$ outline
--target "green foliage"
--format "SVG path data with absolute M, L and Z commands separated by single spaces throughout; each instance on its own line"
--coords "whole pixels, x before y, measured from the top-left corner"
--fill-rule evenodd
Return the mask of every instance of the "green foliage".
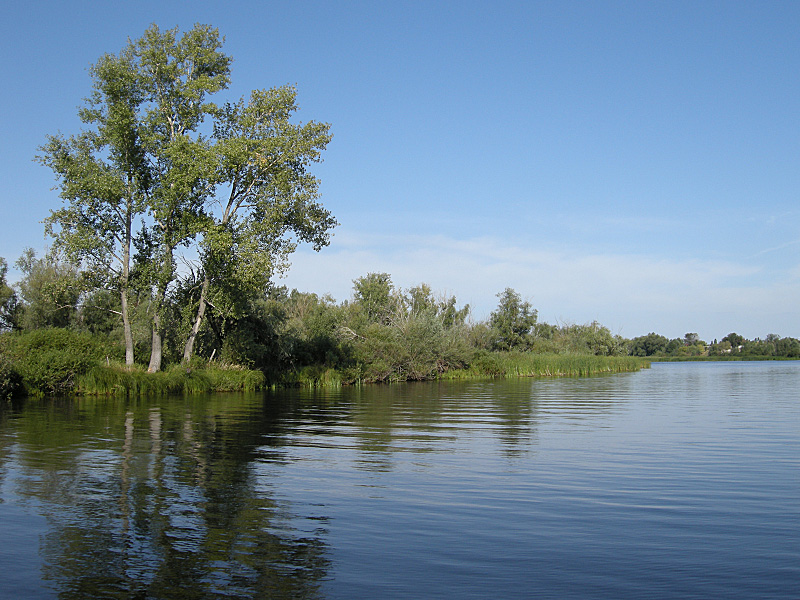
M 466 364 L 471 353 L 463 337 L 453 330 L 444 328 L 441 319 L 431 312 L 424 312 L 419 315 L 410 315 L 389 325 L 371 324 L 364 332 L 363 338 L 356 343 L 355 356 L 362 369 L 361 380 L 382 382 L 431 379 L 451 369 L 462 367 Z
M 496 296 L 501 300 L 496 310 L 490 314 L 489 325 L 492 331 L 492 349 L 504 351 L 515 349 L 523 350 L 530 348 L 533 340 L 531 334 L 537 320 L 537 311 L 533 309 L 530 303 L 522 300 L 520 295 L 512 288 L 507 288 Z
M 21 329 L 30 330 L 49 327 L 68 327 L 76 322 L 78 305 L 83 287 L 82 276 L 75 264 L 68 261 L 57 251 L 53 251 L 43 258 L 37 258 L 34 250 L 27 248 L 15 264 L 23 272 L 23 277 L 17 284 L 21 301 L 20 312 L 17 321 Z
M 437 300 L 426 284 L 411 288 L 406 294 L 394 289 L 388 274 L 370 274 L 354 281 L 354 298 L 349 325 L 344 328 L 352 345 L 354 359 L 358 366 L 358 378 L 363 381 L 376 381 L 381 382 L 433 379 L 448 370 L 464 367 L 472 353 L 468 339 L 468 329 L 464 323 L 470 307 L 458 309 L 454 297 Z
M 337 305 L 333 299 L 327 296 L 320 297 L 315 294 L 303 293 L 293 290 L 286 298 L 286 320 L 282 331 L 292 339 L 295 364 L 304 365 L 319 365 L 327 367 L 337 367 L 345 365 L 350 359 L 351 346 L 339 336 L 339 331 L 346 318 L 345 310 Z
M 19 316 L 19 303 L 15 292 L 7 283 L 6 278 L 8 267 L 6 260 L 0 256 L 0 332 L 13 329 L 18 328 Z
M 483 376 L 488 377 L 542 377 L 585 376 L 606 373 L 616 373 L 634 371 L 649 366 L 649 362 L 642 358 L 615 356 L 600 356 L 585 354 L 541 354 L 517 351 L 507 352 L 491 352 L 481 351 L 476 354 L 468 369 L 449 373 L 445 376 L 452 378 Z
M 184 393 L 219 390 L 240 390 L 279 385 L 330 386 L 372 382 L 391 382 L 460 377 L 573 376 L 634 370 L 648 364 L 647 357 L 739 359 L 750 357 L 800 358 L 800 341 L 771 334 L 764 340 L 747 340 L 733 333 L 708 346 L 693 333 L 671 340 L 654 333 L 627 341 L 598 323 L 553 325 L 538 322 L 536 311 L 509 287 L 500 296 L 499 306 L 488 322 L 468 323 L 469 306 L 459 307 L 454 296 L 435 295 L 427 284 L 397 290 L 387 273 L 371 273 L 355 280 L 353 298 L 340 304 L 327 296 L 271 287 L 263 295 L 243 296 L 237 309 L 229 312 L 212 304 L 196 338 L 198 353 L 214 361 L 195 359 L 181 365 L 179 347 L 208 281 L 201 272 L 186 278 L 171 290 L 162 315 L 165 331 L 167 369 L 148 374 L 142 367 L 116 365 L 121 349 L 119 323 L 112 317 L 119 307 L 119 297 L 110 290 L 99 290 L 83 295 L 68 330 L 48 328 L 0 335 L 0 398 L 19 392 L 34 394 L 64 393 L 130 395 Z M 146 312 L 153 306 L 146 300 L 135 300 L 132 322 L 141 344 L 146 343 Z M 497 350 L 499 344 L 514 343 L 513 351 Z
M 152 192 L 152 164 L 148 159 L 142 136 L 144 130 L 137 116 L 145 99 L 136 65 L 136 54 L 130 46 L 118 56 L 104 55 L 90 70 L 94 85 L 93 92 L 79 112 L 80 119 L 88 128 L 77 135 L 67 138 L 61 135 L 51 136 L 40 149 L 39 161 L 53 170 L 58 179 L 63 206 L 53 211 L 45 223 L 47 232 L 54 237 L 56 245 L 73 260 L 81 262 L 87 266 L 87 280 L 93 288 L 112 290 L 120 295 L 121 303 L 117 312 L 122 321 L 127 364 L 132 365 L 134 360 L 134 344 L 129 317 L 128 297 L 130 290 L 130 276 L 134 219 L 144 216 L 147 196 Z
M 800 340 L 793 338 L 782 338 L 775 342 L 775 355 L 791 358 L 800 358 Z
M 722 342 L 729 342 L 732 348 L 737 348 L 743 345 L 745 338 L 737 333 L 732 332 L 722 338 Z
M 214 127 L 216 172 L 215 182 L 225 185 L 229 191 L 220 214 L 213 215 L 211 224 L 205 228 L 203 241 L 204 265 L 214 283 L 230 285 L 236 290 L 265 290 L 272 274 L 283 271 L 287 265 L 287 256 L 295 250 L 296 240 L 311 243 L 317 251 L 329 243 L 329 230 L 337 224 L 330 213 L 317 202 L 319 182 L 308 170 L 313 163 L 320 162 L 322 153 L 331 138 L 328 124 L 313 122 L 294 124 L 290 120 L 297 109 L 296 90 L 288 85 L 279 88 L 253 91 L 248 99 L 225 105 L 217 114 Z
M 217 107 L 205 101 L 207 95 L 224 89 L 229 81 L 230 58 L 219 52 L 221 40 L 217 31 L 207 26 L 198 25 L 178 38 L 177 29 L 162 31 L 153 24 L 139 40 L 129 42 L 118 55 L 106 54 L 91 69 L 94 91 L 78 114 L 87 128 L 75 137 L 51 136 L 41 150 L 40 161 L 51 168 L 59 179 L 64 208 L 54 211 L 46 225 L 60 247 L 89 266 L 94 285 L 119 292 L 122 298 L 121 315 L 125 326 L 126 362 L 133 363 L 133 343 L 128 321 L 126 294 L 130 291 L 130 263 L 133 246 L 138 247 L 143 261 L 139 266 L 140 283 L 152 292 L 153 323 L 156 336 L 163 335 L 166 292 L 176 276 L 174 253 L 177 247 L 189 243 L 205 224 L 204 206 L 214 187 L 217 164 L 209 140 L 196 132 L 206 116 L 217 113 Z M 134 218 L 145 215 L 143 232 L 135 238 L 132 228 Z M 150 364 L 161 366 L 160 338 Z
M 598 356 L 614 356 L 626 354 L 626 343 L 621 337 L 612 335 L 608 328 L 595 321 L 589 324 L 579 325 L 565 325 L 558 330 L 556 337 L 560 342 L 563 351 L 570 353 L 591 354 Z
M 216 324 L 215 341 L 219 350 L 218 355 L 221 360 L 260 369 L 267 373 L 272 381 L 290 366 L 293 341 L 290 337 L 281 335 L 286 317 L 283 307 L 269 301 L 259 301 L 253 303 L 249 312 L 241 318 L 229 320 Z
M 764 340 L 759 339 L 749 340 L 737 334 L 733 333 L 724 337 L 720 342 L 716 342 L 710 345 L 708 351 L 709 356 L 721 358 L 800 358 L 800 340 L 789 337 L 782 338 L 775 334 L 768 334 Z
M 339 387 L 346 383 L 350 384 L 358 380 L 346 369 L 338 370 L 323 366 L 313 365 L 300 368 L 284 375 L 281 381 L 284 385 L 296 386 L 312 388 L 327 387 Z
M 393 314 L 399 307 L 398 297 L 395 293 L 395 288 L 388 273 L 370 273 L 353 281 L 354 287 L 354 302 L 364 316 L 368 323 L 380 323 L 385 324 L 389 322 Z
M 665 352 L 669 340 L 664 336 L 652 332 L 647 335 L 634 338 L 631 342 L 629 350 L 630 354 L 634 356 L 653 356 Z
M 120 364 L 120 354 L 101 339 L 88 333 L 62 329 L 49 328 L 23 333 L 0 334 L 0 399 L 19 394 L 36 396 L 72 394 L 97 395 L 156 395 L 218 391 L 249 391 L 265 386 L 264 373 L 228 363 L 197 361 L 188 366 L 177 364 L 162 372 L 148 373 L 141 367 L 131 367 Z
M 329 243 L 329 231 L 337 222 L 317 201 L 319 182 L 308 169 L 319 161 L 331 137 L 328 124 L 313 122 L 298 124 L 290 122 L 297 110 L 296 90 L 289 86 L 253 91 L 247 98 L 219 107 L 208 99 L 229 86 L 231 58 L 223 53 L 219 31 L 201 24 L 180 35 L 177 29 L 162 30 L 153 24 L 139 40 L 132 40 L 117 54 L 105 54 L 90 70 L 94 90 L 78 114 L 86 128 L 76 136 L 50 136 L 37 158 L 57 175 L 63 205 L 47 219 L 47 230 L 71 259 L 85 263 L 92 286 L 119 293 L 127 365 L 133 365 L 135 343 L 127 298 L 137 289 L 149 292 L 153 331 L 150 370 L 160 369 L 164 347 L 175 348 L 183 342 L 163 339 L 176 333 L 169 321 L 187 307 L 173 308 L 171 294 L 179 277 L 176 260 L 181 248 L 195 243 L 201 259 L 203 287 L 193 315 L 183 315 L 184 359 L 189 360 L 209 301 L 223 321 L 243 319 L 250 302 L 267 288 L 272 275 L 285 269 L 298 242 L 310 242 L 317 251 Z M 200 131 L 207 117 L 213 121 L 211 135 Z M 135 234 L 133 224 L 141 219 L 143 229 Z M 44 324 L 64 326 L 62 321 Z
M 3 338 L 11 334 L 0 334 L 0 400 L 9 399 L 19 393 L 22 388 L 22 378 L 4 348 L 5 344 Z
M 73 390 L 79 377 L 108 357 L 113 355 L 113 348 L 87 333 L 55 328 L 47 328 L 23 333 L 7 334 L 2 337 L 3 353 L 15 371 L 20 375 L 23 386 L 28 395 L 56 395 L 69 393 Z
M 97 365 L 78 378 L 74 391 L 76 394 L 89 395 L 145 396 L 193 393 L 248 391 L 260 389 L 266 384 L 263 373 L 224 363 L 207 363 L 196 362 L 189 366 L 176 365 L 157 373 L 148 373 L 142 368 L 129 368 L 120 364 Z

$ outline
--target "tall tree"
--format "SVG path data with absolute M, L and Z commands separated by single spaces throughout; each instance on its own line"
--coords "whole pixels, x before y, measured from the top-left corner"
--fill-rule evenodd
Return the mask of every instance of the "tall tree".
M 92 94 L 79 112 L 82 122 L 90 127 L 74 137 L 51 136 L 41 149 L 40 162 L 52 169 L 60 180 L 60 195 L 65 204 L 46 219 L 46 231 L 55 238 L 57 247 L 62 249 L 73 259 L 84 263 L 95 286 L 115 290 L 119 295 L 124 334 L 126 365 L 134 363 L 134 349 L 129 312 L 130 275 L 134 219 L 143 214 L 151 181 L 150 168 L 140 135 L 141 128 L 137 114 L 144 99 L 132 49 L 127 47 L 119 56 L 105 55 L 89 70 L 94 82 Z
M 399 299 L 389 273 L 369 273 L 365 276 L 360 277 L 353 281 L 355 303 L 361 310 L 368 322 L 387 324 L 391 321 L 391 316 L 399 307 Z
M 231 58 L 221 52 L 222 41 L 217 30 L 200 24 L 180 36 L 177 29 L 161 31 L 155 24 L 117 55 L 107 54 L 91 69 L 95 91 L 79 115 L 90 129 L 70 138 L 51 136 L 39 159 L 58 174 L 65 206 L 52 214 L 47 227 L 63 248 L 89 266 L 101 285 L 120 291 L 128 363 L 134 362 L 127 303 L 133 275 L 149 289 L 153 328 L 149 371 L 160 370 L 167 300 L 177 278 L 176 258 L 180 247 L 197 243 L 202 263 L 202 291 L 191 335 L 186 343 L 185 356 L 189 357 L 211 295 L 232 308 L 245 293 L 265 289 L 272 274 L 284 269 L 298 242 L 310 242 L 316 250 L 329 243 L 329 230 L 337 223 L 317 201 L 319 182 L 309 171 L 310 165 L 321 160 L 321 154 L 330 139 L 329 125 L 322 123 L 293 124 L 289 121 L 296 110 L 296 90 L 286 87 L 253 92 L 248 99 L 220 108 L 208 99 L 228 86 Z M 143 222 L 138 234 L 133 232 L 137 219 Z M 213 118 L 213 128 L 204 122 Z
M 76 265 L 68 260 L 57 250 L 51 250 L 45 257 L 37 258 L 35 251 L 28 247 L 14 265 L 22 272 L 23 276 L 16 284 L 22 303 L 18 322 L 21 329 L 30 330 L 49 327 L 65 328 L 75 324 L 79 303 L 84 286 L 83 277 Z
M 294 124 L 290 120 L 297 109 L 295 88 L 288 86 L 253 91 L 248 100 L 226 105 L 218 114 L 214 130 L 217 167 L 214 183 L 227 192 L 214 199 L 219 208 L 208 205 L 201 247 L 204 277 L 196 317 L 184 349 L 184 360 L 189 360 L 210 296 L 214 297 L 214 306 L 235 313 L 242 307 L 241 299 L 259 291 L 263 296 L 272 275 L 285 269 L 288 257 L 296 248 L 297 242 L 309 242 L 317 251 L 329 243 L 329 230 L 337 224 L 330 212 L 317 202 L 319 180 L 308 171 L 311 164 L 321 161 L 321 154 L 331 138 L 328 124 L 313 122 Z
M 163 329 L 164 303 L 168 289 L 176 275 L 174 251 L 180 246 L 188 244 L 203 226 L 203 207 L 214 189 L 216 166 L 210 140 L 198 131 L 206 117 L 218 113 L 216 105 L 207 101 L 207 96 L 228 87 L 231 59 L 220 51 L 222 41 L 217 30 L 200 24 L 178 38 L 177 28 L 162 32 L 153 24 L 142 38 L 129 46 L 136 59 L 140 87 L 145 101 L 141 121 L 142 140 L 150 163 L 152 182 L 148 205 L 153 221 L 150 238 L 157 246 L 151 271 L 153 290 L 153 330 L 151 355 L 148 371 L 157 371 L 161 368 Z
M 89 71 L 94 81 L 94 92 L 79 113 L 83 122 L 92 127 L 71 139 L 52 135 L 42 149 L 41 162 L 53 169 L 61 181 L 61 195 L 67 205 L 52 214 L 47 225 L 61 247 L 90 266 L 100 282 L 119 291 L 128 365 L 133 363 L 133 345 L 128 311 L 132 249 L 135 244 L 151 261 L 140 269 L 152 291 L 153 331 L 150 370 L 160 369 L 164 301 L 169 287 L 175 278 L 175 249 L 189 242 L 197 232 L 207 196 L 212 193 L 215 164 L 209 140 L 198 132 L 206 116 L 217 112 L 215 104 L 206 102 L 206 96 L 227 87 L 231 59 L 220 51 L 222 41 L 216 29 L 199 24 L 178 38 L 177 28 L 163 31 L 153 24 L 139 40 L 129 42 L 118 55 L 107 54 Z M 141 236 L 134 236 L 134 221 L 144 216 Z
M 497 350 L 528 349 L 531 343 L 531 332 L 537 321 L 538 313 L 528 301 L 523 301 L 519 293 L 510 288 L 506 288 L 502 293 L 496 294 L 500 301 L 496 310 L 491 313 L 489 323 L 494 336 L 493 347 Z

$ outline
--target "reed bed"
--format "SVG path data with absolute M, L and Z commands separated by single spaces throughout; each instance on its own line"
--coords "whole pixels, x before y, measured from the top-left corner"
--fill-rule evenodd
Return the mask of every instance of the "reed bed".
M 637 371 L 650 366 L 650 360 L 639 357 L 617 356 L 612 357 L 574 354 L 536 354 L 528 352 L 482 352 L 477 354 L 467 368 L 446 370 L 434 378 L 449 380 L 515 377 L 576 377 Z M 342 372 L 331 368 L 317 367 L 305 367 L 283 376 L 278 384 L 271 387 L 293 386 L 310 388 L 329 387 L 339 387 L 343 385 L 372 383 L 359 376 L 356 371 Z
M 311 388 L 339 387 L 343 385 L 363 383 L 354 373 L 345 373 L 332 368 L 316 366 L 305 367 L 282 375 L 278 381 L 268 383 L 263 373 L 234 365 L 215 363 L 193 366 L 176 365 L 158 373 L 149 373 L 141 366 L 129 368 L 122 364 L 97 365 L 77 378 L 73 393 L 88 396 L 156 396 L 216 392 L 250 391 L 270 387 L 274 388 L 292 386 Z M 528 352 L 480 352 L 465 369 L 448 370 L 438 376 L 442 379 L 460 379 L 518 377 L 576 377 L 610 373 L 630 372 L 649 367 L 651 361 L 637 357 L 610 357 L 570 354 L 536 354 Z
M 610 373 L 633 372 L 650 366 L 650 361 L 644 358 L 625 356 L 601 356 L 577 354 L 536 354 L 528 352 L 494 352 L 479 354 L 467 369 L 448 371 L 441 376 L 446 379 L 464 379 L 478 377 L 577 377 Z
M 164 371 L 149 373 L 142 367 L 129 368 L 124 365 L 114 363 L 95 367 L 79 377 L 73 393 L 81 395 L 103 395 L 136 396 L 239 391 L 251 391 L 264 387 L 265 381 L 263 373 L 231 365 L 209 364 L 199 368 L 176 365 Z
M 332 368 L 316 366 L 307 366 L 289 373 L 282 378 L 281 384 L 284 386 L 296 386 L 309 388 L 328 387 L 340 387 L 345 383 L 346 379 L 342 372 Z

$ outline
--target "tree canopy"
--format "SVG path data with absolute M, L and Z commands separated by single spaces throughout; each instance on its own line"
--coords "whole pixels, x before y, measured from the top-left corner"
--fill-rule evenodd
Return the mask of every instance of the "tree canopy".
M 160 369 L 169 297 L 182 275 L 176 251 L 192 246 L 190 254 L 199 257 L 202 291 L 196 302 L 195 324 L 186 341 L 185 356 L 191 356 L 194 339 L 212 295 L 213 305 L 234 312 L 243 293 L 266 288 L 272 275 L 284 269 L 298 242 L 309 242 L 318 250 L 329 243 L 329 231 L 337 222 L 318 201 L 319 182 L 308 169 L 318 161 L 331 138 L 328 124 L 313 122 L 298 124 L 290 121 L 297 109 L 295 88 L 288 86 L 255 91 L 238 101 L 218 106 L 211 97 L 229 86 L 231 58 L 222 52 L 223 40 L 215 28 L 199 24 L 181 35 L 177 29 L 162 30 L 153 24 L 140 39 L 131 41 L 117 54 L 104 54 L 90 70 L 94 90 L 78 113 L 86 128 L 74 136 L 53 135 L 40 149 L 39 161 L 56 173 L 63 205 L 47 219 L 47 230 L 69 257 L 86 265 L 93 285 L 119 293 L 128 364 L 134 363 L 129 301 L 135 290 L 139 299 L 148 303 L 152 324 L 150 371 Z
M 493 348 L 499 350 L 526 349 L 530 346 L 532 330 L 537 321 L 538 314 L 528 301 L 523 301 L 519 293 L 509 287 L 502 292 L 498 294 L 499 304 L 496 310 L 490 314 L 489 325 L 493 333 Z

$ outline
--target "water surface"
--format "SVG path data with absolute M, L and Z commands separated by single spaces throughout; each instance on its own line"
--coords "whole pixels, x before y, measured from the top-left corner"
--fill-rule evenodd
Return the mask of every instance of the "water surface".
M 800 362 L 659 364 L 639 373 L 588 378 L 445 383 L 146 400 L 93 399 L 32 401 L 0 407 L 0 570 L 0 598 L 798 598 L 800 573 Z

